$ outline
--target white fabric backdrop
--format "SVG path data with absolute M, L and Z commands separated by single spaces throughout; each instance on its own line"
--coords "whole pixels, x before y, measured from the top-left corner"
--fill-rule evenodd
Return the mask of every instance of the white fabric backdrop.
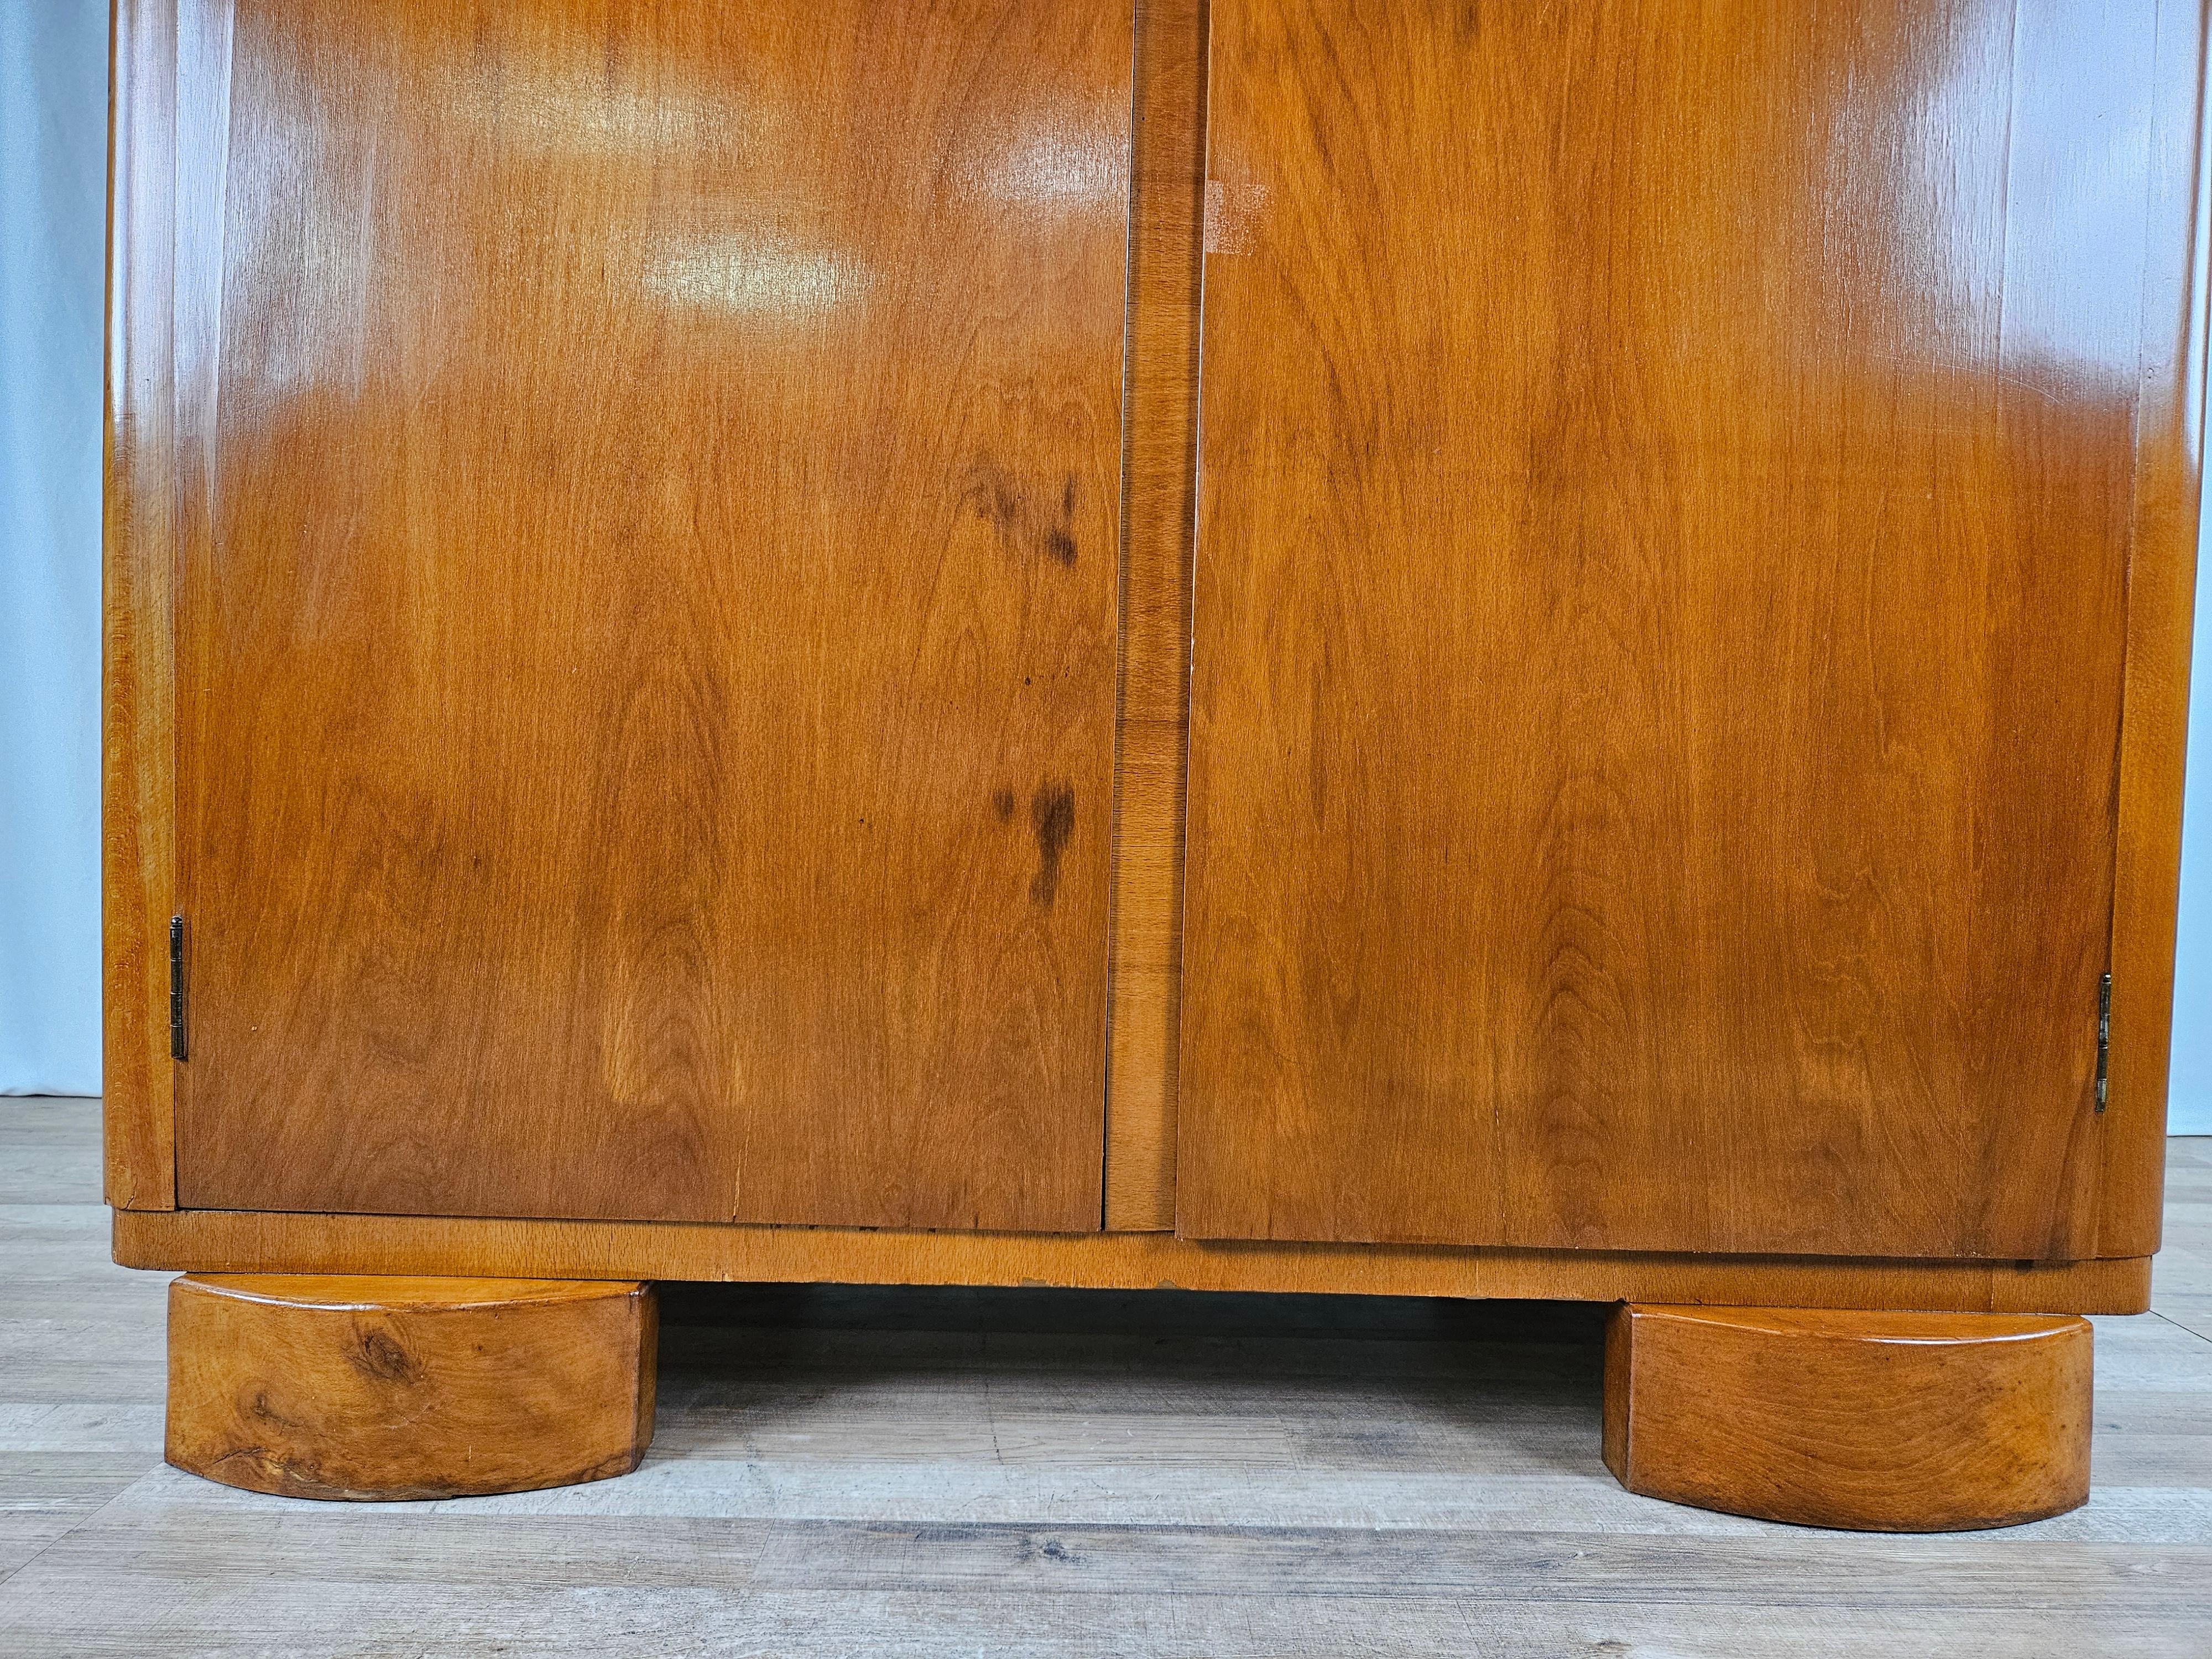
M 97 625 L 106 0 L 0 0 L 0 1092 L 94 1092 L 99 1082 L 97 847 Z M 2212 1133 L 2212 552 L 2200 592 L 2191 797 L 2176 1006 L 2172 1126 L 2179 1133 Z
M 98 862 L 98 622 L 107 6 L 105 0 L 0 0 L 0 1092 L 96 1093 L 100 1085 Z

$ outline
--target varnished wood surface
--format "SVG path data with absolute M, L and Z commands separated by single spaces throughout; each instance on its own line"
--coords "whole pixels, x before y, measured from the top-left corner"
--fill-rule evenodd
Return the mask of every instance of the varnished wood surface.
M 2094 1334 L 2085 1319 L 1742 1308 L 1707 1310 L 1622 1304 L 1611 1315 L 1607 1338 L 1603 1449 L 1606 1464 L 1628 1490 L 1677 1503 L 1808 1526 L 1900 1532 L 1953 1531 L 2017 1525 L 2079 1508 L 2090 1495 Z
M 2149 1258 L 2045 1265 L 1950 1261 L 1917 1262 L 1811 1257 L 1772 1258 L 1439 1247 L 1194 1242 L 1161 1233 L 1021 1234 L 514 1219 L 300 1215 L 182 1211 L 115 1214 L 114 1258 L 131 1266 L 209 1273 L 473 1274 L 489 1277 L 715 1280 L 1270 1291 L 2050 1312 L 2136 1312 L 2148 1305 Z
M 1132 22 L 1120 4 L 515 5 L 240 0 L 199 8 L 221 42 L 185 70 L 183 101 L 204 112 L 176 168 L 222 228 L 178 274 L 180 335 L 205 294 L 207 399 L 191 405 L 208 520 L 184 554 L 180 792 L 194 1019 L 178 1146 L 179 1200 L 208 1206 L 1095 1229 L 1100 1215 Z
M 229 82 L 216 70 L 235 61 L 228 5 L 191 7 L 184 57 L 211 94 L 191 100 L 181 125 L 185 166 L 169 165 L 176 42 L 166 6 L 118 8 L 109 509 L 106 888 L 112 1198 L 123 1206 L 167 1205 L 173 1197 L 162 946 L 173 900 L 166 802 L 173 790 L 168 652 L 171 566 L 181 544 L 199 569 L 211 564 L 216 507 L 226 252 L 222 234 L 174 237 L 171 198 L 181 191 L 197 225 L 226 225 L 224 173 L 191 160 L 222 149 L 234 131 Z M 2068 1208 L 2066 1247 L 2126 1258 L 2154 1246 L 2167 981 L 2195 478 L 2184 336 L 2199 307 L 2179 243 L 2154 234 L 2146 242 L 2129 591 L 2128 718 L 2120 776 L 2116 890 L 2114 1105 L 2096 1127 L 2102 1190 L 2076 1186 Z M 1124 908 L 1114 917 L 1117 984 L 1106 1206 L 1114 1226 L 1162 1225 L 1172 1192 L 1176 1005 L 1176 869 L 1171 830 L 1182 739 L 1169 608 L 1188 603 L 1173 558 L 1187 475 L 1177 471 L 1173 397 L 1178 220 L 1173 188 L 1139 200 L 1132 264 L 1130 408 L 1159 393 L 1128 459 L 1124 674 L 1116 783 Z M 2170 224 L 2189 199 L 2197 21 L 2185 9 L 2165 8 L 2146 62 L 2152 224 Z M 1199 130 L 1176 126 L 1179 75 L 1201 71 L 1185 50 L 1202 21 L 1184 4 L 1149 7 L 1148 149 L 1166 181 Z M 583 122 L 573 148 L 668 132 L 621 122 L 641 108 L 612 82 L 580 94 L 610 118 Z M 1239 257 L 1250 255 L 1266 194 L 1240 187 L 1220 197 Z M 2073 189 L 2048 148 L 2027 158 L 2026 204 Z M 1989 17 L 1972 7 L 1927 10 L 1936 33 L 1972 45 Z M 679 1020 L 650 1053 L 683 1069 L 705 1047 Z M 2014 84 L 2051 81 L 2032 53 L 2051 14 L 2029 20 Z M 2070 250 L 2037 246 L 2031 220 L 2022 257 L 2063 267 Z M 518 117 L 522 149 L 547 131 L 540 110 Z M 301 307 L 329 295 L 325 269 L 302 289 Z M 661 129 L 689 118 L 685 105 L 668 103 Z M 665 983 L 652 962 L 632 981 Z M 649 1164 L 650 1146 L 625 1155 Z
M 2114 900 L 2114 801 L 2132 517 L 2172 514 L 2186 496 L 2172 387 L 2145 401 L 2142 365 L 2170 377 L 2185 328 L 2174 284 L 2190 232 L 2185 200 L 2148 173 L 2175 161 L 2159 52 L 2196 53 L 2196 33 L 2149 4 L 1908 3 L 1394 6 L 1224 0 L 1213 9 L 1208 178 L 1222 222 L 1206 262 L 1177 1222 L 1190 1235 L 2063 1259 L 2145 1237 L 2151 1194 L 2138 1120 L 2101 1217 L 2095 1013 Z M 2178 529 L 2136 547 L 2160 586 L 2152 679 L 2174 696 Z M 2093 144 L 2125 185 L 2089 208 L 2077 157 Z M 2142 787 L 2170 811 L 2171 765 L 2146 757 Z M 2153 878 L 2130 891 L 2131 921 L 2164 904 Z
M 1188 732 L 1189 586 L 1196 468 L 1198 313 L 1204 149 L 1206 0 L 1140 0 L 1132 204 L 1121 657 L 1105 1218 L 1109 1230 L 1166 1230 L 1174 1226 L 1184 803 Z
M 175 9 L 163 0 L 116 0 L 112 41 L 102 605 L 102 806 L 103 1069 L 107 1102 L 106 1195 L 116 1206 L 164 1209 L 174 1202 L 173 1080 L 170 1052 L 168 925 L 175 906 L 174 581 L 178 477 L 171 309 L 174 238 Z
M 653 1291 L 639 1284 L 425 1278 L 250 1276 L 181 1277 L 170 1285 L 166 1460 L 176 1468 L 234 1487 L 299 1498 L 399 1501 L 535 1490 L 609 1478 L 635 1468 L 653 1436 L 658 1332 Z
M 2200 501 L 2207 296 L 2190 249 L 2163 237 L 2147 248 L 2132 537 L 2129 568 L 2125 703 L 2120 744 L 2112 951 L 2114 984 L 2108 1106 L 2102 1122 L 2103 1166 L 2099 1200 L 2098 1254 L 2130 1255 L 2157 1249 L 2170 1056 L 2184 775 Z M 2203 15 L 2197 6 L 2161 4 L 2150 94 L 2149 210 L 2156 221 L 2173 220 L 2205 200 L 2199 181 Z
M 2075 1514 L 2008 1531 L 1907 1539 L 1824 1534 L 1666 1504 L 1623 1492 L 1600 1461 L 1601 1310 L 1474 1310 L 1425 1302 L 814 1289 L 665 1291 L 657 1436 L 636 1474 L 556 1492 L 431 1505 L 309 1505 L 217 1488 L 161 1466 L 164 1278 L 108 1264 L 95 1113 L 88 1102 L 0 1103 L 0 1651 L 56 1658 L 212 1655 L 255 1650 L 337 1656 L 700 1653 L 1185 1656 L 1693 1655 L 1701 1659 L 1893 1659 L 1900 1650 L 2019 1659 L 2074 1654 L 2201 1659 L 2212 1600 L 2212 1142 L 2173 1142 L 2155 1316 L 2099 1321 L 2092 1499 Z

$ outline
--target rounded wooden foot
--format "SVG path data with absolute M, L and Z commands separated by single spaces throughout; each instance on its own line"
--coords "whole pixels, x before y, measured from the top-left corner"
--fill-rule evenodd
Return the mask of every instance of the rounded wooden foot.
M 1620 1305 L 1614 1310 L 1607 1343 L 1603 1455 L 1614 1474 L 1630 1491 L 1703 1508 L 1808 1525 L 1889 1531 L 1943 1531 L 2008 1526 L 2077 1508 L 2088 1497 L 2092 1329 L 2081 1318 Z
M 178 1468 L 235 1486 L 286 1496 L 354 1500 L 417 1499 L 529 1490 L 602 1479 L 634 1469 L 653 1436 L 657 1322 L 651 1288 L 635 1283 L 361 1277 L 185 1276 L 170 1286 L 167 1460 Z

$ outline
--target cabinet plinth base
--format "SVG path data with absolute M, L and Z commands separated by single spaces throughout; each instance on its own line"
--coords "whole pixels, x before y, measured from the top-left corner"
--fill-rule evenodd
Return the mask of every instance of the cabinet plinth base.
M 2018 1524 L 2075 1509 L 2087 1499 L 2091 1424 L 2092 1328 L 2080 1317 L 1624 1305 L 1616 1309 L 1607 1336 L 1604 1460 L 1629 1491 L 1698 1507 L 1808 1525 L 1904 1532 L 1961 1530 Z
M 641 1283 L 378 1277 L 188 1276 L 170 1286 L 166 1459 L 177 1468 L 234 1486 L 283 1496 L 355 1500 L 418 1499 L 528 1490 L 608 1478 L 635 1468 L 653 1434 L 657 1323 L 652 1290 Z

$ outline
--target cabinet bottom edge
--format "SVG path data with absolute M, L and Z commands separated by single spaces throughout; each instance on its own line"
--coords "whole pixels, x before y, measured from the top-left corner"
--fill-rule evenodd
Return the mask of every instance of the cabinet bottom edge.
M 698 1224 L 333 1215 L 244 1212 L 116 1210 L 113 1218 L 113 1259 L 128 1267 L 198 1273 L 316 1273 L 1263 1291 L 2003 1312 L 2127 1314 L 2148 1307 L 2150 1256 L 2055 1263 L 1717 1255 L 1431 1246 L 1189 1241 L 1163 1232 L 1015 1235 L 823 1228 L 757 1228 Z

